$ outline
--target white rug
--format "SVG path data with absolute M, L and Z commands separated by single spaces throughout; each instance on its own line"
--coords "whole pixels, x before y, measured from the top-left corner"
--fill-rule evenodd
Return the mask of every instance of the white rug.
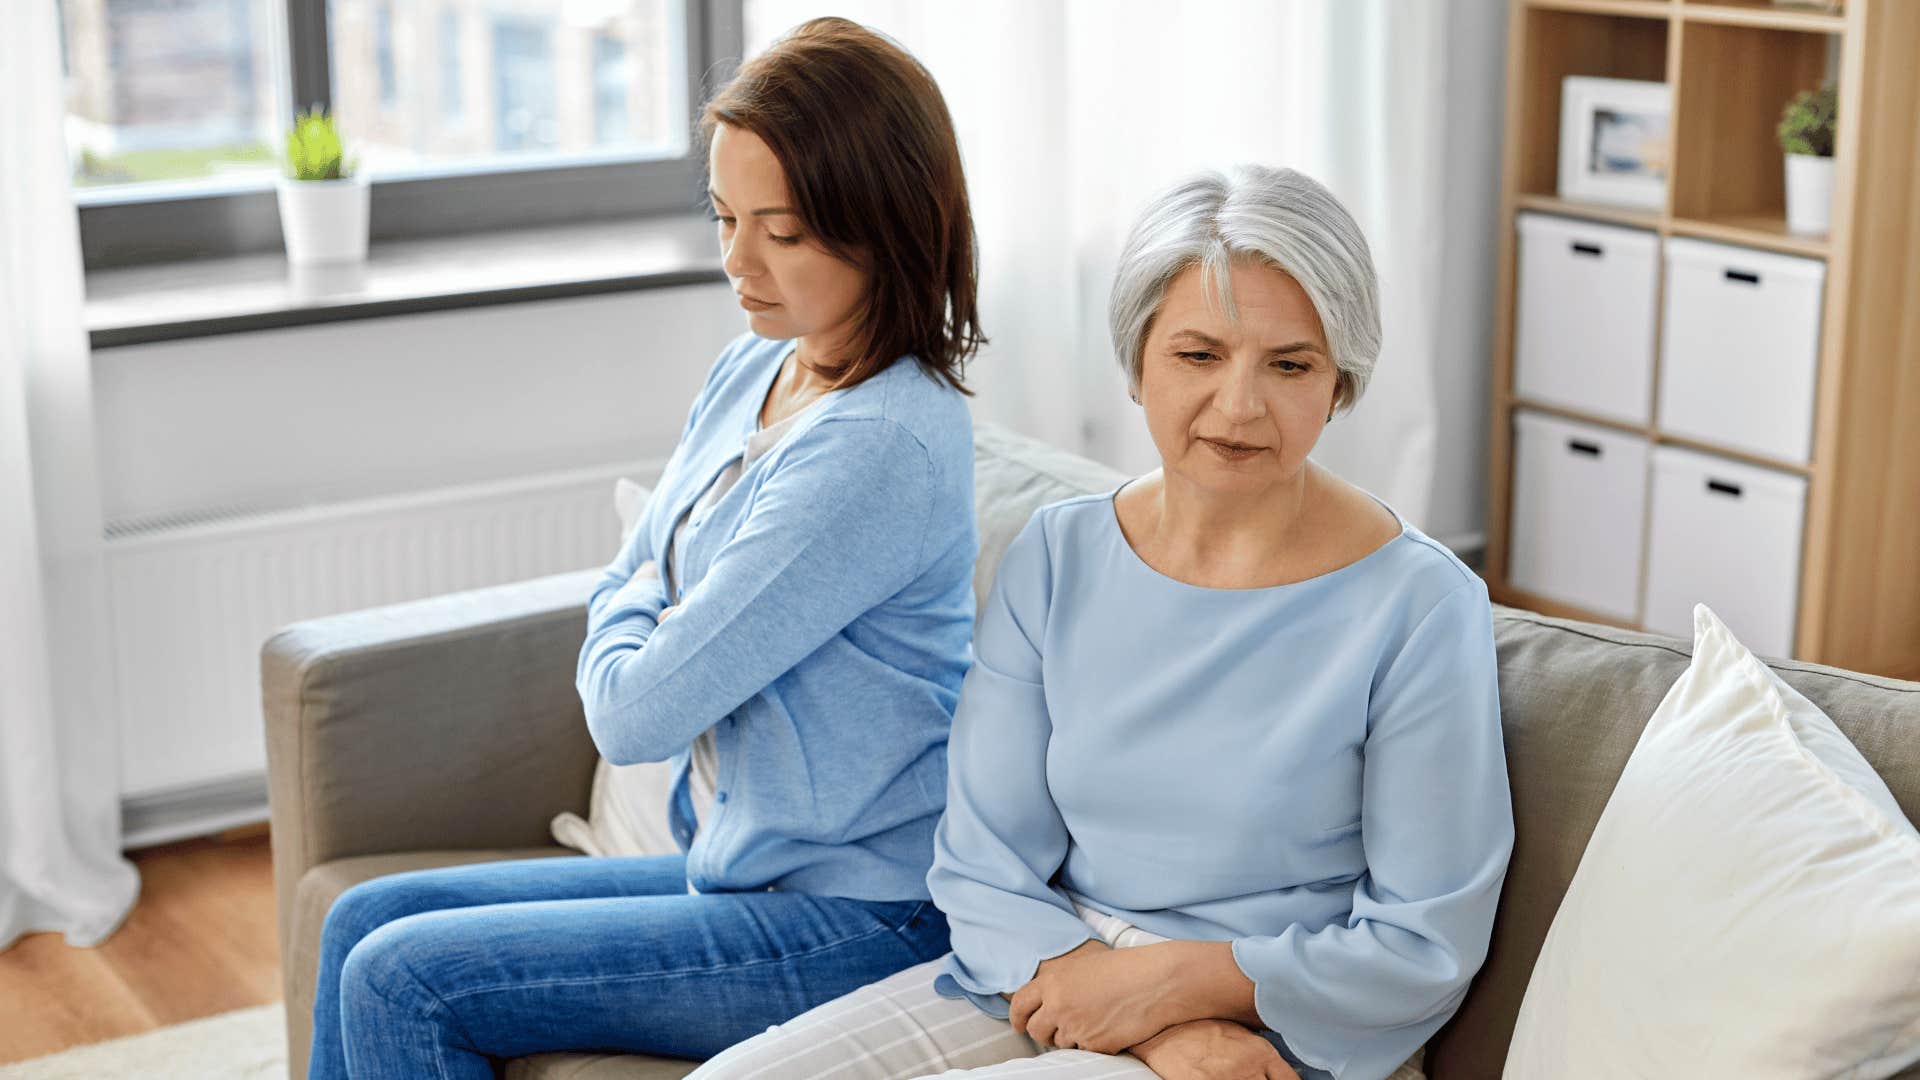
M 278 1002 L 166 1027 L 149 1032 L 74 1048 L 60 1053 L 0 1067 L 0 1080 L 251 1080 L 287 1080 L 283 1003 Z

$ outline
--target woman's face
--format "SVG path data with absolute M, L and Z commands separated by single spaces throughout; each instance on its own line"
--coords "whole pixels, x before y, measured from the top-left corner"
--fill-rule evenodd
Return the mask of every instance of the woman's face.
M 783 169 L 768 144 L 751 131 L 720 123 L 715 129 L 710 146 L 710 198 L 716 215 L 723 267 L 755 334 L 772 339 L 810 338 L 831 354 L 850 331 L 857 309 L 867 292 L 867 273 L 827 251 L 816 242 L 794 210 Z
M 1338 384 L 1320 320 L 1307 294 L 1291 276 L 1255 260 L 1234 259 L 1229 273 L 1238 319 L 1230 323 L 1204 284 L 1198 265 L 1181 272 L 1168 287 L 1142 351 L 1139 396 L 1152 437 L 1168 475 L 1209 491 L 1252 495 L 1287 484 L 1297 476 L 1326 423 Z

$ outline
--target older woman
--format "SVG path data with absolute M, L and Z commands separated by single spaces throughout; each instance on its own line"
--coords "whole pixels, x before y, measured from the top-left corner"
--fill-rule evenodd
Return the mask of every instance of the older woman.
M 1380 342 L 1375 279 L 1362 233 L 1326 189 L 1295 171 L 1246 168 L 1183 182 L 1148 208 L 1123 253 L 1110 307 L 1114 345 L 1164 466 L 1114 491 L 1043 507 L 1007 551 L 980 623 L 950 742 L 948 805 L 936 835 L 930 891 L 950 920 L 953 951 L 823 1006 L 711 1060 L 700 1077 L 908 1078 L 964 1067 L 979 1076 L 1117 1077 L 1335 1077 L 1346 1080 L 1417 1074 L 1421 1045 L 1452 1015 L 1484 957 L 1513 839 L 1487 590 L 1463 564 L 1384 504 L 1307 458 L 1325 424 L 1363 395 Z

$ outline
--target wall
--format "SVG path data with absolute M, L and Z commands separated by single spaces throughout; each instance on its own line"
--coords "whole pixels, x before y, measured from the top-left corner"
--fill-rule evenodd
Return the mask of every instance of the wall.
M 726 285 L 702 285 L 339 322 L 107 349 L 95 354 L 96 419 L 103 500 L 107 521 L 238 506 L 283 508 L 620 461 L 665 459 L 681 432 L 688 406 L 722 345 L 745 325 Z
M 1459 551 L 1479 548 L 1484 542 L 1496 259 L 1498 191 L 1502 145 L 1507 18 L 1506 4 L 1486 2 L 1454 5 L 1448 25 L 1449 83 L 1444 92 L 1456 119 L 1449 127 L 1442 184 L 1445 210 L 1443 310 L 1453 313 L 1436 345 L 1435 393 L 1438 419 L 1434 488 L 1428 532 Z

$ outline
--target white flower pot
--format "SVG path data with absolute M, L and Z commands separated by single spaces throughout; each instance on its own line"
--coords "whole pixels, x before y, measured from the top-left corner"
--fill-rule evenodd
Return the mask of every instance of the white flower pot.
M 1793 233 L 1824 234 L 1829 231 L 1833 178 L 1833 158 L 1796 154 L 1787 154 L 1785 160 L 1787 219 L 1788 230 Z
M 277 178 L 278 204 L 288 262 L 302 264 L 362 261 L 367 257 L 369 228 L 370 185 L 363 175 L 336 180 L 305 181 L 292 179 L 282 175 Z

